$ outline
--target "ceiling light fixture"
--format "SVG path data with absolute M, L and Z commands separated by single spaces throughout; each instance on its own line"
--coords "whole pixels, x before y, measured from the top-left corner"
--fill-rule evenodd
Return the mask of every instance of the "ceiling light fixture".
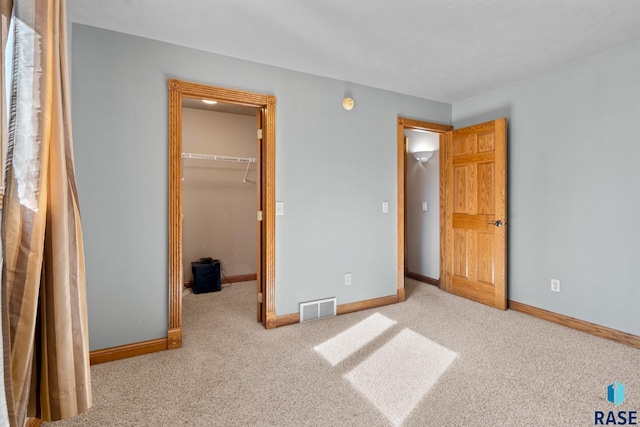
M 433 153 L 433 151 L 419 151 L 413 153 L 414 158 L 422 163 L 426 163 L 432 157 Z
M 217 101 L 212 100 L 208 100 L 202 99 L 202 102 L 209 105 L 217 104 Z
M 345 97 L 342 104 L 344 109 L 348 111 L 352 110 L 354 108 L 355 104 L 353 98 L 347 97 Z

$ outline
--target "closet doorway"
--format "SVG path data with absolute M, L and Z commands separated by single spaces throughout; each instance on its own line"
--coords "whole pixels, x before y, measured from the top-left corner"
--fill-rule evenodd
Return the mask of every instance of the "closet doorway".
M 186 171 L 185 162 L 200 162 L 201 171 L 192 170 L 187 173 L 196 179 L 207 169 L 206 163 L 215 162 L 220 165 L 218 173 L 235 172 L 240 167 L 239 181 L 254 189 L 255 201 L 255 258 L 256 300 L 257 320 L 267 328 L 274 328 L 276 324 L 275 299 L 275 97 L 266 95 L 228 89 L 170 79 L 169 84 L 169 314 L 168 348 L 180 348 L 182 340 L 182 291 L 186 275 L 183 241 L 184 219 L 183 202 L 185 198 L 182 179 Z M 183 128 L 185 117 L 192 123 L 199 115 L 207 113 L 203 110 L 194 111 L 192 107 L 199 106 L 203 100 L 217 103 L 225 113 L 238 115 L 238 123 L 255 123 L 255 148 L 250 154 L 247 147 L 233 156 L 229 151 L 218 153 L 197 148 L 204 142 L 187 142 L 190 151 L 184 149 Z M 192 198 L 193 194 L 187 194 L 186 199 Z M 248 120 L 246 114 L 252 114 L 252 118 Z M 196 164 L 189 163 L 190 168 Z
M 257 231 L 256 222 L 258 171 L 256 153 L 256 118 L 259 111 L 256 107 L 222 103 L 206 99 L 183 98 L 183 183 L 182 187 L 183 215 L 183 276 L 186 288 L 190 288 L 196 293 L 220 290 L 216 278 L 221 279 L 222 288 L 232 283 L 256 281 L 257 245 Z M 219 264 L 200 264 L 200 271 L 213 272 L 207 281 L 200 276 L 196 284 L 192 275 L 192 263 L 208 259 L 219 260 Z M 219 267 L 220 275 L 215 274 Z

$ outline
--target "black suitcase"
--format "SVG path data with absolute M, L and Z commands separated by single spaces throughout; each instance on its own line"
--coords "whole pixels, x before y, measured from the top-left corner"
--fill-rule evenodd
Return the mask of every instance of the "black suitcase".
M 192 290 L 194 294 L 221 291 L 221 280 L 220 276 L 221 270 L 221 265 L 220 261 L 209 258 L 202 258 L 197 261 L 191 263 L 192 267 L 193 281 Z

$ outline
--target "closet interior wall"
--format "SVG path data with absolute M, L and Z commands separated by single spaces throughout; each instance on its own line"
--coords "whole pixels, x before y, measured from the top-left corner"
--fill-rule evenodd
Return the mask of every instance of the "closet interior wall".
M 220 260 L 226 277 L 256 274 L 256 162 L 250 163 L 224 160 L 207 160 L 183 158 L 183 272 L 185 281 L 192 280 L 191 263 L 199 258 L 208 257 Z M 256 158 L 256 122 L 255 115 L 250 116 L 190 108 L 183 108 L 183 153 L 194 153 L 215 156 L 249 158 Z

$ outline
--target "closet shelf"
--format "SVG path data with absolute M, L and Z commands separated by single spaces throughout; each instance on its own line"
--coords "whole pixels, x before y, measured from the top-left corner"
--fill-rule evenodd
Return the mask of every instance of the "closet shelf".
M 241 157 L 237 157 L 216 155 L 212 155 L 192 153 L 182 153 L 182 159 L 190 159 L 212 161 L 225 161 L 245 163 L 255 163 L 257 158 Z

